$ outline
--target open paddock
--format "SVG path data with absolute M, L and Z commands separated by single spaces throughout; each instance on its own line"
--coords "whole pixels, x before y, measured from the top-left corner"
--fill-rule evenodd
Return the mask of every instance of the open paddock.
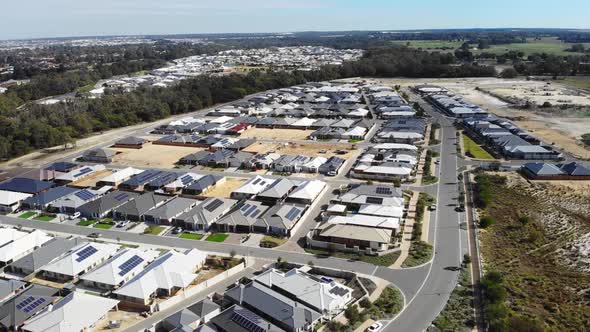
M 148 143 L 141 149 L 128 149 L 114 148 L 118 153 L 113 159 L 112 165 L 143 167 L 166 168 L 173 168 L 180 158 L 193 153 L 204 150 L 204 148 L 188 147 L 161 145 L 156 145 Z
M 312 132 L 313 134 L 314 130 L 292 129 L 280 129 L 258 128 L 252 127 L 241 134 L 241 138 L 266 139 L 272 139 L 305 140 Z
M 74 187 L 95 187 L 97 182 L 98 182 L 105 177 L 110 175 L 113 174 L 113 171 L 106 169 L 94 173 L 91 175 L 83 178 L 77 181 L 72 182 L 67 185 Z
M 345 144 L 315 143 L 277 143 L 260 142 L 253 144 L 244 150 L 245 152 L 262 153 L 274 152 L 283 155 L 304 155 L 310 157 L 317 157 L 319 156 L 328 158 L 332 156 L 336 156 L 345 159 L 352 157 L 355 150 L 353 148 L 353 144 L 343 143 Z M 336 149 L 337 150 L 347 151 L 345 154 L 335 154 Z M 321 153 L 322 150 L 325 150 L 325 153 Z
M 242 185 L 246 180 L 244 179 L 227 177 L 223 183 L 215 185 L 212 189 L 206 192 L 204 196 L 208 197 L 212 197 L 229 198 L 230 194 L 236 189 Z

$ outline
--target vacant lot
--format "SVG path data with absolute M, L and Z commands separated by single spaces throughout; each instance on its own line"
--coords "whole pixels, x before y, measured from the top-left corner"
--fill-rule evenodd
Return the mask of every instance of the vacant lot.
M 218 184 L 213 187 L 214 188 L 205 193 L 205 197 L 217 197 L 228 198 L 233 191 L 237 188 L 241 186 L 246 180 L 237 178 L 226 178 L 224 183 Z
M 162 168 L 173 168 L 176 162 L 181 158 L 192 153 L 204 150 L 204 148 L 184 147 L 161 145 L 155 145 L 147 143 L 142 149 L 113 148 L 113 150 L 121 152 L 114 157 L 113 164 L 125 166 L 147 167 Z
M 355 144 L 342 143 L 344 144 L 316 143 L 318 144 L 310 143 L 305 143 L 301 144 L 297 143 L 273 143 L 259 142 L 248 147 L 243 151 L 257 153 L 264 153 L 273 152 L 285 155 L 304 155 L 310 157 L 322 156 L 327 158 L 331 156 L 336 156 L 345 159 L 351 157 L 354 151 L 352 146 Z M 337 150 L 342 150 L 347 152 L 343 155 L 339 155 L 334 152 Z M 325 153 L 321 153 L 320 151 L 325 151 Z
M 480 146 L 472 140 L 472 139 L 465 135 L 463 135 L 463 144 L 464 150 L 466 155 L 472 158 L 479 159 L 496 159 Z
M 546 324 L 547 330 L 556 331 L 584 331 L 590 329 L 590 302 L 589 298 L 590 280 L 587 274 L 590 270 L 589 251 L 587 246 L 590 229 L 590 197 L 587 191 L 574 191 L 557 184 L 536 183 L 531 185 L 518 176 L 502 177 L 487 175 L 488 182 L 485 201 L 489 201 L 482 212 L 497 221 L 481 232 L 482 252 L 486 271 L 498 271 L 503 277 L 503 283 L 507 290 L 505 303 L 512 314 L 523 317 L 529 317 Z
M 110 175 L 113 174 L 113 171 L 105 169 L 94 173 L 91 175 L 77 181 L 75 181 L 69 184 L 69 186 L 80 187 L 95 187 L 97 182 L 104 178 L 105 177 Z
M 296 140 L 304 140 L 314 131 L 312 130 L 288 129 L 279 129 L 257 128 L 250 128 L 241 134 L 241 137 L 245 138 L 266 139 L 273 139 Z

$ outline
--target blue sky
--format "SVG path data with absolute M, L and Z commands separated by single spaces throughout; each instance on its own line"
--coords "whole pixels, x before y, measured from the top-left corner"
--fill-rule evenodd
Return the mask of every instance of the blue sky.
M 590 28 L 590 0 L 500 0 L 488 1 L 466 0 L 423 0 L 419 1 L 381 0 L 218 0 L 214 1 L 192 0 L 3 0 L 0 9 L 0 39 L 104 35 L 195 33 L 238 32 L 279 32 L 321 30 L 383 30 L 449 28 L 534 27 L 563 28 Z

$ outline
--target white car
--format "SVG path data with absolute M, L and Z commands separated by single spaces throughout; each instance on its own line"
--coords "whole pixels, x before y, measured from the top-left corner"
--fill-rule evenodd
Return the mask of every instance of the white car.
M 69 217 L 70 220 L 73 220 L 79 217 L 80 217 L 81 213 L 80 215 L 80 212 L 76 212 L 71 215 Z
M 368 327 L 366 331 L 369 332 L 375 332 L 379 331 L 383 328 L 383 324 L 379 322 L 376 322 L 369 327 Z

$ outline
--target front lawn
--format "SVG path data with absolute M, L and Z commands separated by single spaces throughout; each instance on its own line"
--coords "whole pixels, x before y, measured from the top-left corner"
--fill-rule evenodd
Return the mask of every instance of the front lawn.
M 479 145 L 466 135 L 463 135 L 463 146 L 465 153 L 468 157 L 479 159 L 495 159 L 494 157 L 485 150 Z
M 42 215 L 41 215 L 34 218 L 32 219 L 34 220 L 46 222 L 48 222 L 56 218 L 54 217 L 56 216 Z
M 78 226 L 89 226 L 94 224 L 98 221 L 96 220 L 82 220 L 77 223 Z
M 149 226 L 144 230 L 144 234 L 155 235 L 157 235 L 161 233 L 165 228 L 161 226 Z
M 109 223 L 107 223 L 99 222 L 94 225 L 94 228 L 105 229 L 109 229 L 113 227 L 113 224 Z
M 200 234 L 188 233 L 185 232 L 180 235 L 179 238 L 185 239 L 196 240 L 201 240 L 203 237 L 204 236 Z
M 209 235 L 206 239 L 206 241 L 215 242 L 224 242 L 227 238 L 229 235 L 230 234 L 222 233 L 216 233 Z
M 283 238 L 267 235 L 265 236 L 264 236 L 260 242 L 260 246 L 266 248 L 272 248 L 283 245 L 283 244 L 287 242 L 288 238 L 285 237 Z
M 25 212 L 18 216 L 18 218 L 27 219 L 37 214 L 37 212 L 31 211 L 27 211 L 29 212 Z

